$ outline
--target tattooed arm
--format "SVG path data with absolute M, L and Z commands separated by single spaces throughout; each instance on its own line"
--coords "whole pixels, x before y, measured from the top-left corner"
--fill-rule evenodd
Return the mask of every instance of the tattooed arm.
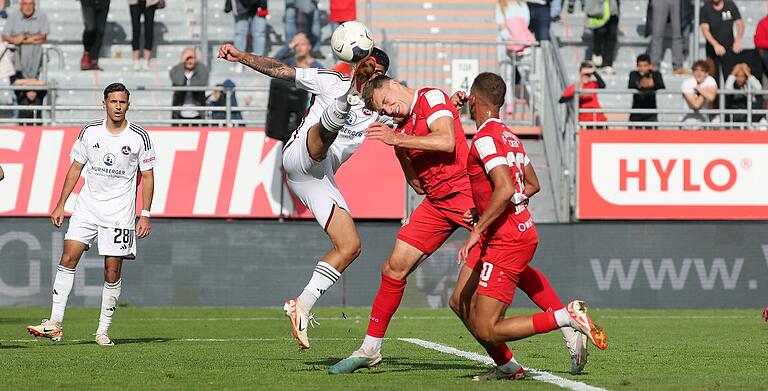
M 224 44 L 219 50 L 218 57 L 231 62 L 238 62 L 251 68 L 258 72 L 271 77 L 291 81 L 295 80 L 296 72 L 295 68 L 291 67 L 280 61 L 270 57 L 261 56 L 255 55 L 238 50 L 232 44 Z

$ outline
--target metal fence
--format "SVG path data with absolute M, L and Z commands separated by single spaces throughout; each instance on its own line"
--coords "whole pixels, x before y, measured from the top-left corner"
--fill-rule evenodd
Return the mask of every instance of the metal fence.
M 673 96 L 679 98 L 679 109 L 663 107 L 655 109 L 612 108 L 590 109 L 580 107 L 579 97 L 585 94 L 612 95 L 632 95 L 639 92 L 633 89 L 577 89 L 572 103 L 574 107 L 573 113 L 584 114 L 594 114 L 601 113 L 608 114 L 608 121 L 581 121 L 576 114 L 572 120 L 578 120 L 578 127 L 598 127 L 614 129 L 638 128 L 655 129 L 685 129 L 689 130 L 708 129 L 758 130 L 762 127 L 768 127 L 768 123 L 760 123 L 760 118 L 765 118 L 768 114 L 768 110 L 753 106 L 753 101 L 756 97 L 764 95 L 766 91 L 752 90 L 748 84 L 744 90 L 718 90 L 719 102 L 722 108 L 693 110 L 685 108 L 684 98 L 680 92 L 666 91 L 657 91 L 656 96 Z M 724 96 L 740 96 L 746 96 L 747 107 L 743 109 L 726 109 Z M 629 121 L 628 117 L 632 114 L 658 114 L 660 120 L 647 122 Z M 687 114 L 699 114 L 709 118 L 709 121 L 690 123 L 681 120 Z M 735 115 L 745 115 L 745 121 L 733 121 Z
M 525 46 L 531 43 L 488 42 L 484 41 L 460 42 L 451 42 L 432 40 L 394 40 L 389 43 L 392 47 L 395 66 L 389 71 L 392 76 L 414 87 L 430 87 L 439 88 L 449 94 L 459 90 L 468 91 L 474 78 L 478 73 L 488 71 L 502 75 L 507 83 L 506 105 L 500 116 L 507 124 L 527 126 L 537 125 L 536 106 L 539 84 L 535 76 L 539 74 L 540 67 L 536 59 L 536 52 L 539 48 L 538 44 L 527 48 L 519 54 L 511 56 L 507 54 L 507 45 L 516 45 Z M 464 119 L 469 123 L 468 111 L 464 110 Z
M 129 90 L 135 92 L 167 92 L 169 102 L 173 92 L 194 91 L 210 92 L 219 91 L 225 95 L 225 106 L 179 106 L 143 104 L 137 99 L 130 106 L 131 114 L 138 117 L 142 114 L 163 112 L 168 114 L 169 119 L 146 118 L 141 120 L 143 125 L 175 125 L 180 124 L 200 126 L 243 126 L 254 122 L 247 119 L 238 120 L 233 118 L 233 113 L 238 112 L 245 114 L 251 112 L 266 114 L 266 104 L 255 106 L 232 106 L 230 97 L 237 92 L 255 92 L 268 93 L 268 87 L 239 87 L 229 88 L 220 86 L 192 87 L 128 86 Z M 38 86 L 0 86 L 0 92 L 31 91 L 46 91 L 45 101 L 40 105 L 20 105 L 15 102 L 11 104 L 0 104 L 0 124 L 17 124 L 50 126 L 55 125 L 79 125 L 93 119 L 86 115 L 95 111 L 103 111 L 98 99 L 88 102 L 73 101 L 68 95 L 79 90 L 101 95 L 102 88 L 95 87 L 62 86 L 50 81 L 48 85 Z M 170 119 L 170 112 L 182 110 L 200 111 L 207 113 L 203 119 Z M 35 111 L 35 118 L 18 118 L 18 110 Z M 224 113 L 224 118 L 212 118 L 212 113 Z

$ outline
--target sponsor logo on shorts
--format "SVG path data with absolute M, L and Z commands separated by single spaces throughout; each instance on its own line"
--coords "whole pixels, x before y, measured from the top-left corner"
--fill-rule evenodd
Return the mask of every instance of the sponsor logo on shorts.
M 528 229 L 532 227 L 534 224 L 532 217 L 527 220 L 527 221 L 519 223 L 518 225 L 518 229 L 520 232 L 524 232 Z
M 103 157 L 103 161 L 105 165 L 110 166 L 114 165 L 116 160 L 115 155 L 111 154 L 113 153 L 108 153 Z
M 131 149 L 130 146 L 127 145 L 122 147 L 121 151 L 123 155 L 129 155 L 131 153 Z

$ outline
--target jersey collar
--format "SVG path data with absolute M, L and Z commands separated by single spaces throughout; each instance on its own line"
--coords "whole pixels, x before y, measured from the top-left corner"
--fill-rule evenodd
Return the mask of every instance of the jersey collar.
M 478 132 L 483 128 L 490 122 L 497 122 L 503 124 L 503 123 L 500 119 L 496 118 L 488 118 L 481 126 L 477 128 L 477 132 Z

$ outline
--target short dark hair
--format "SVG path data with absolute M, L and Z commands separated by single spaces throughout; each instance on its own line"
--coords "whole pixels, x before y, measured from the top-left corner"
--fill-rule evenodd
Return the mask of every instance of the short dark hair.
M 362 91 L 362 97 L 365 103 L 366 108 L 372 111 L 378 111 L 373 106 L 373 94 L 375 90 L 380 88 L 388 83 L 393 79 L 385 75 L 381 75 L 370 80 L 364 84 Z
M 482 96 L 489 103 L 497 107 L 501 107 L 504 103 L 506 91 L 506 84 L 502 77 L 492 72 L 482 72 L 474 80 L 471 89 L 472 93 Z
M 695 69 L 699 68 L 705 72 L 709 72 L 709 65 L 707 61 L 705 60 L 697 60 L 692 66 L 692 70 L 697 70 Z
M 636 63 L 644 62 L 651 63 L 651 60 L 649 55 L 645 53 L 638 55 L 636 59 Z
M 585 61 L 580 64 L 579 70 L 585 69 L 588 68 L 593 68 L 595 67 L 593 63 Z
M 385 73 L 387 72 L 389 68 L 390 62 L 388 55 L 381 49 L 376 47 L 374 47 L 371 53 L 371 56 L 376 60 L 377 64 L 383 65 L 385 69 Z
M 130 98 L 130 93 L 123 83 L 111 83 L 105 88 L 104 93 L 104 100 L 106 100 L 107 99 L 109 94 L 115 92 L 125 92 L 129 100 Z

